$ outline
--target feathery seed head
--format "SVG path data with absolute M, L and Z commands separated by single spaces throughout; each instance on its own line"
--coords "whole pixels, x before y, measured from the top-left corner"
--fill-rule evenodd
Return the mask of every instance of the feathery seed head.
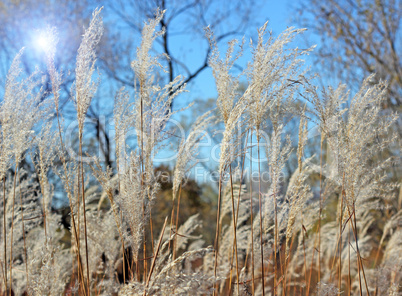
M 82 133 L 85 117 L 98 84 L 92 81 L 92 76 L 95 70 L 96 54 L 96 47 L 100 41 L 103 31 L 103 23 L 101 14 L 102 8 L 96 8 L 93 13 L 91 21 L 88 28 L 84 33 L 81 44 L 78 50 L 76 65 L 76 71 L 75 94 L 74 101 L 77 111 L 77 117 L 79 125 L 80 133 Z

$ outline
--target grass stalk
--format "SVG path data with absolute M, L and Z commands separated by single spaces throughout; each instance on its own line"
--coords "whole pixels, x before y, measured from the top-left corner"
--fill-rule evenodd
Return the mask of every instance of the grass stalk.
M 366 290 L 368 296 L 370 296 L 364 269 L 360 252 L 358 244 L 357 227 L 355 205 L 355 203 L 353 203 L 353 209 L 354 207 L 353 215 L 354 225 L 354 229 L 356 248 L 359 266 L 359 282 L 361 281 L 360 276 L 360 268 L 362 272 Z M 360 284 L 360 289 L 361 287 L 361 282 Z
M 277 269 L 278 260 L 277 255 L 278 257 L 278 229 L 277 210 L 276 191 L 276 187 L 274 184 L 274 188 L 275 188 L 273 196 L 274 200 L 274 233 L 274 284 L 275 286 L 274 295 L 276 295 L 277 291 L 276 291 L 278 283 L 278 267 Z M 280 262 L 280 258 L 279 256 L 279 260 Z
M 4 176 L 3 178 L 3 228 L 4 236 L 3 234 L 4 248 L 4 283 L 5 291 L 7 291 L 8 284 L 7 277 L 7 238 L 6 215 L 6 181 Z
M 338 287 L 339 291 L 341 291 L 342 283 L 342 245 L 342 230 L 343 210 L 344 190 L 344 185 L 345 173 L 343 173 L 343 177 L 341 195 L 341 202 L 339 220 L 339 268 L 338 283 Z
M 86 214 L 85 195 L 85 191 L 83 163 L 82 146 L 82 127 L 79 132 L 79 145 L 80 165 L 81 187 L 82 192 L 81 190 L 83 208 L 84 230 L 85 246 L 86 264 L 87 286 L 88 296 L 91 295 L 90 290 L 90 280 L 89 261 L 88 244 L 87 225 Z
M 285 295 L 290 292 L 290 285 L 287 285 L 287 275 L 289 262 L 291 255 L 293 245 L 294 241 L 294 236 L 292 236 L 292 239 L 290 244 L 289 253 L 287 257 L 285 253 L 285 266 L 284 271 L 285 269 L 283 276 L 284 276 L 283 283 L 283 294 Z M 291 275 L 290 278 L 290 282 L 291 284 L 292 277 Z
M 141 154 L 140 152 L 141 168 L 141 189 L 143 192 L 144 188 L 144 180 L 145 176 L 144 161 L 144 109 L 144 98 L 145 94 L 144 90 L 145 82 L 143 77 L 139 82 L 140 86 L 140 140 Z M 144 274 L 144 279 L 146 278 L 147 270 L 147 261 L 146 238 L 146 233 L 145 228 L 144 226 L 143 233 L 143 259 L 144 271 L 143 276 Z M 143 200 L 142 207 L 142 211 L 144 221 L 145 219 L 145 200 Z
M 146 288 L 148 287 L 152 274 L 154 270 L 155 264 L 160 248 L 162 241 L 163 236 L 167 222 L 168 217 L 166 217 L 162 229 L 159 239 L 157 247 L 155 251 L 148 276 L 146 280 L 145 288 L 144 292 L 144 296 L 146 295 Z
M 169 236 L 168 249 L 168 253 L 170 253 L 172 248 L 172 252 L 173 254 L 174 242 L 174 237 L 173 239 L 169 239 L 172 237 L 173 231 L 174 220 L 175 212 L 175 202 L 172 198 L 172 209 L 170 217 L 170 223 Z
M 150 217 L 149 216 L 150 224 L 150 228 L 151 240 L 151 244 L 152 252 L 154 252 L 154 243 L 153 228 L 152 212 L 152 211 L 151 207 L 149 211 Z
M 264 296 L 265 294 L 265 283 L 264 264 L 264 258 L 263 243 L 263 239 L 262 218 L 262 203 L 261 182 L 261 178 L 260 157 L 260 137 L 259 130 L 257 130 L 257 154 L 258 164 L 259 186 L 259 205 L 260 227 L 260 244 L 262 272 L 262 295 Z M 274 281 L 274 295 L 276 295 L 276 253 L 275 253 L 274 268 L 274 274 L 275 272 Z M 275 247 L 275 252 L 276 252 L 276 245 Z
M 232 209 L 233 227 L 234 243 L 233 241 L 235 252 L 236 274 L 237 290 L 238 295 L 239 293 L 239 268 L 238 259 L 237 240 L 237 220 L 235 212 L 234 197 L 233 188 L 233 184 L 232 173 L 231 164 L 229 164 L 230 176 L 231 197 Z
M 23 203 L 22 198 L 22 193 L 20 189 L 20 200 L 21 210 L 22 228 L 22 232 L 24 248 L 24 249 L 25 269 L 27 282 L 27 290 L 29 290 L 29 280 L 28 265 L 26 239 L 25 232 L 24 213 Z M 21 184 L 20 175 L 18 175 L 19 180 L 19 184 Z
M 241 168 L 240 180 L 239 191 L 237 199 L 237 205 L 235 217 L 236 225 L 237 225 L 238 218 L 240 206 L 241 190 L 241 186 L 243 182 L 244 170 L 246 152 L 244 152 L 243 154 L 242 152 L 241 163 L 242 163 Z M 237 238 L 236 240 L 236 245 L 235 243 L 235 239 L 233 243 L 232 254 L 233 255 L 235 245 L 237 250 Z M 246 254 L 245 262 L 245 266 L 247 266 L 247 264 L 248 254 Z M 232 179 L 231 181 L 231 192 L 233 196 L 233 189 Z M 248 142 L 249 134 L 250 134 L 248 131 L 246 139 L 246 143 Z M 230 262 L 232 267 L 233 260 L 233 256 L 231 256 Z M 239 290 L 239 285 L 238 287 L 238 292 Z M 230 173 L 232 177 L 231 171 L 230 172 Z M 252 212 L 252 208 L 251 206 L 251 210 Z M 252 228 L 251 226 L 251 230 L 252 232 Z M 252 238 L 253 240 L 253 235 Z M 237 269 L 238 271 L 238 266 Z M 231 281 L 231 276 L 230 279 Z M 231 166 L 230 169 L 231 170 Z
M 323 149 L 324 135 L 325 134 L 321 133 L 320 148 L 320 167 L 319 188 L 319 211 L 318 232 L 318 281 L 320 284 L 321 264 L 321 227 L 322 207 L 322 179 L 323 159 Z
M 309 293 L 311 286 L 311 282 L 313 269 L 314 263 L 314 257 L 316 249 L 315 247 L 317 242 L 317 238 L 316 236 L 314 243 L 314 247 L 312 251 L 312 257 L 311 261 L 310 268 L 309 278 L 307 284 L 307 290 L 306 295 L 310 295 Z
M 71 191 L 68 171 L 67 164 L 64 154 L 65 148 L 62 133 L 62 128 L 61 126 L 58 99 L 58 90 L 54 88 L 55 86 L 54 78 L 55 70 L 49 70 L 52 81 L 52 89 L 55 99 L 55 108 L 57 121 L 58 133 L 59 138 L 60 142 L 61 151 L 59 154 L 60 160 L 61 160 L 66 180 L 65 184 L 67 193 L 71 193 Z M 80 254 L 79 231 L 78 226 L 75 219 L 73 201 L 71 195 L 67 194 L 69 199 L 70 215 L 72 223 L 72 226 L 74 234 L 76 246 L 77 267 L 78 277 L 83 286 L 83 270 L 81 258 Z
M 350 254 L 350 224 L 348 224 L 348 296 L 352 295 L 351 294 L 351 271 Z
M 356 246 L 357 258 L 358 275 L 359 279 L 359 288 L 360 296 L 363 296 L 362 286 L 360 270 L 359 252 L 357 237 L 357 234 L 356 221 L 354 213 L 353 214 L 353 218 L 354 228 L 352 224 L 352 227 Z M 353 212 L 355 211 L 355 207 L 353 203 Z M 351 223 L 352 223 L 351 219 L 350 222 Z
M 222 182 L 222 175 L 220 175 L 219 180 L 218 191 L 219 189 L 218 196 L 217 216 L 216 223 L 216 231 L 214 245 L 215 252 L 214 267 L 214 278 L 216 282 L 217 274 L 217 263 L 219 252 L 219 244 L 220 224 L 220 220 L 221 202 Z M 215 296 L 217 292 L 218 284 L 216 284 L 216 286 L 213 292 L 213 295 Z
M 182 185 L 180 184 L 179 188 L 179 192 L 177 204 L 177 209 L 175 225 L 175 230 L 177 233 L 178 229 L 178 223 L 179 219 L 180 205 L 181 195 Z M 175 260 L 177 254 L 176 253 L 176 245 L 177 237 L 176 234 L 174 238 L 173 249 L 173 260 Z
M 252 130 L 250 140 L 251 141 L 250 146 L 250 170 L 249 174 L 250 178 L 250 192 L 249 196 L 250 204 L 250 214 L 251 234 L 251 254 L 252 284 L 252 294 L 255 295 L 255 274 L 254 255 L 254 243 L 253 222 L 253 195 L 252 197 L 253 190 L 252 185 L 253 187 L 252 166 L 252 162 L 253 164 L 252 157 L 252 152 L 253 148 L 252 143 Z
M 11 232 L 10 245 L 11 243 L 10 252 L 10 283 L 9 292 L 11 296 L 12 294 L 12 283 L 13 275 L 12 277 L 13 257 L 13 244 L 14 224 L 14 215 L 15 207 L 16 183 L 18 172 L 18 161 L 16 160 L 14 177 L 13 180 L 13 193 L 12 212 Z
M 303 251 L 303 255 L 304 269 L 305 283 L 306 287 L 308 282 L 307 275 L 307 266 L 306 259 L 305 242 L 305 232 L 307 236 L 307 231 L 306 233 L 305 229 L 303 225 L 301 232 L 302 230 L 302 235 Z

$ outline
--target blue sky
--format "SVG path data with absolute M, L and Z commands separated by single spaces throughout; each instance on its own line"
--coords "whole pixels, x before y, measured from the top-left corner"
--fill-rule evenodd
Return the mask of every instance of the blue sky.
M 288 0 L 284 0 L 280 1 L 261 1 L 257 22 L 259 27 L 263 25 L 265 21 L 269 21 L 268 26 L 268 30 L 272 32 L 274 36 L 277 36 L 288 27 L 293 25 L 290 22 L 289 9 L 290 5 Z M 211 68 L 207 68 L 190 84 L 191 94 L 184 100 L 183 104 L 178 103 L 177 108 L 197 98 L 213 98 L 217 95 Z M 190 68 L 195 69 L 203 63 L 202 59 L 206 50 L 206 44 L 201 40 L 186 40 L 182 37 L 178 37 L 173 50 L 178 52 L 185 46 L 186 51 L 182 61 L 186 63 Z M 237 64 L 244 68 L 251 57 L 249 45 L 249 41 L 251 37 L 255 38 L 257 31 L 257 27 L 249 29 L 248 33 L 252 34 L 244 36 L 246 41 L 244 54 Z M 222 55 L 225 51 L 224 42 L 220 43 L 221 53 Z M 236 39 L 241 39 L 242 36 L 237 36 Z M 192 46 L 188 46 L 188 42 L 192 44 Z M 225 42 L 229 40 L 228 38 Z
M 244 55 L 239 61 L 238 65 L 244 67 L 251 56 L 249 50 L 249 43 L 250 37 L 256 37 L 257 28 L 263 25 L 265 21 L 269 20 L 268 30 L 272 30 L 274 36 L 278 36 L 281 32 L 291 25 L 290 20 L 290 6 L 293 2 L 286 0 L 279 1 L 265 0 L 256 1 L 258 6 L 256 10 L 255 19 L 255 26 L 248 28 L 245 37 L 246 42 Z M 201 65 L 208 45 L 204 39 L 187 35 L 180 35 L 172 38 L 169 46 L 174 56 L 178 58 L 190 68 L 194 70 Z M 40 21 L 37 20 L 37 12 L 33 12 L 33 18 L 21 22 L 26 29 L 22 37 L 25 41 L 16 40 L 19 47 L 23 46 L 26 47 L 25 55 L 36 57 L 36 62 L 41 62 L 43 67 L 43 54 L 37 46 L 37 39 L 39 39 L 40 33 L 47 25 L 53 26 L 53 23 L 47 23 L 47 20 L 57 19 L 57 16 L 47 16 Z M 184 105 L 196 98 L 207 98 L 216 97 L 216 91 L 211 69 L 207 68 L 187 87 L 192 91 L 183 102 Z M 132 32 L 120 24 L 114 23 L 117 19 L 110 7 L 109 1 L 95 1 L 94 7 L 87 8 L 88 11 L 95 9 L 95 5 L 105 5 L 104 9 L 102 13 L 108 30 L 124 31 L 122 42 L 127 41 L 137 46 L 140 40 L 138 35 Z M 63 48 L 70 37 L 71 32 L 64 32 L 63 30 L 68 30 L 68 26 L 61 26 L 59 29 L 59 56 L 62 55 Z M 102 75 L 101 91 L 100 96 L 104 96 L 108 81 L 106 75 Z M 128 62 L 126 69 L 129 76 L 133 74 L 130 69 L 129 60 L 135 56 L 135 51 L 129 53 L 130 57 L 123 62 Z M 225 10 L 224 4 L 228 1 L 217 1 L 212 9 Z M 224 44 L 228 39 L 220 43 L 221 53 L 225 52 Z M 3 66 L 8 68 L 12 61 L 4 61 Z M 232 18 L 228 18 L 231 23 L 237 22 Z M 184 19 L 182 24 L 177 24 L 180 26 L 186 25 Z M 65 64 L 59 65 L 66 70 Z M 240 39 L 243 36 L 235 36 Z M 177 72 L 174 74 L 186 74 Z M 177 22 L 181 22 L 180 17 Z M 120 86 L 115 86 L 116 90 Z M 59 57 L 62 63 L 63 59 Z M 181 103 L 176 106 L 180 107 Z M 7 70 L 2 73 L 5 74 Z
M 271 0 L 267 1 L 262 0 L 257 2 L 258 8 L 254 20 L 255 26 L 248 28 L 245 34 L 245 44 L 243 57 L 239 60 L 238 65 L 244 68 L 251 57 L 249 43 L 250 38 L 255 38 L 257 34 L 257 29 L 269 20 L 268 31 L 272 31 L 274 37 L 277 36 L 289 26 L 294 25 L 290 23 L 291 15 L 291 6 L 295 3 L 288 0 L 276 1 Z M 190 70 L 196 69 L 202 64 L 208 45 L 204 39 L 200 38 L 195 38 L 191 35 L 180 35 L 171 39 L 170 44 L 170 49 L 174 56 L 187 65 Z M 211 69 L 207 68 L 196 77 L 188 86 L 189 93 L 177 98 L 174 105 L 174 109 L 179 109 L 186 106 L 191 102 L 198 99 L 198 104 L 202 104 L 203 100 L 210 98 L 216 98 L 217 94 L 214 80 Z M 113 83 L 111 84 L 106 75 L 101 75 L 101 79 L 97 95 L 97 100 L 93 100 L 92 104 L 98 104 L 100 114 L 110 114 L 113 106 L 113 97 L 119 86 Z M 108 6 L 108 1 L 99 1 L 96 4 L 101 5 L 105 2 L 105 7 L 102 13 L 108 30 L 122 30 L 123 41 L 126 41 L 138 46 L 140 41 L 138 34 L 133 34 L 130 28 L 125 27 L 118 24 L 113 28 L 113 21 L 116 20 L 112 10 Z M 31 23 L 32 32 L 25 32 L 31 37 L 26 39 L 33 44 L 24 44 L 27 48 L 26 55 L 36 55 L 43 66 L 43 60 L 39 57 L 44 54 L 36 47 L 35 33 L 39 39 L 40 31 L 35 26 L 36 22 L 26 20 L 26 22 Z M 68 42 L 67 38 L 73 32 L 63 32 L 63 26 L 59 30 L 59 47 L 61 47 Z M 192 111 L 200 105 L 195 105 L 190 109 L 180 114 L 174 118 L 181 121 L 183 115 L 191 119 Z M 129 58 L 124 58 L 124 62 L 128 61 L 124 66 L 130 79 L 134 79 L 134 73 L 130 70 Z M 230 37 L 219 44 L 221 54 L 225 53 L 225 43 L 234 37 Z M 215 9 L 225 10 L 223 3 L 227 3 L 227 1 L 217 1 Z M 295 46 L 303 47 L 304 43 L 301 39 L 295 41 Z M 106 121 L 112 137 L 113 133 L 112 122 Z M 184 20 L 178 19 L 177 26 L 186 26 Z M 237 20 L 232 17 L 228 20 L 234 24 Z M 131 59 L 135 55 L 135 51 L 129 53 Z M 40 21 L 39 24 L 43 29 L 44 24 Z M 59 48 L 59 54 L 60 55 L 63 48 Z M 87 8 L 92 11 L 95 7 Z M 175 75 L 182 74 L 186 74 L 176 72 Z M 241 35 L 235 37 L 241 39 Z M 60 65 L 63 69 L 66 66 Z M 70 65 L 70 69 L 75 65 Z M 132 89 L 129 93 L 133 94 Z M 64 29 L 69 28 L 66 25 Z M 29 24 L 24 24 L 28 27 Z

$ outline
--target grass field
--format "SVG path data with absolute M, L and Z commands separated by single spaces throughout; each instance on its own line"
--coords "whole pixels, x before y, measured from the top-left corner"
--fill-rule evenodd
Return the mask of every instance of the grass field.
M 20 58 L 25 52 L 18 53 L 9 71 L 0 113 L 1 238 L 0 243 L 1 280 L 0 295 L 354 295 L 400 295 L 402 274 L 402 194 L 397 181 L 400 151 L 395 123 L 400 115 L 383 112 L 383 104 L 387 97 L 387 84 L 370 75 L 357 93 L 349 93 L 345 86 L 322 88 L 316 86 L 317 78 L 306 69 L 303 58 L 314 48 L 300 50 L 291 43 L 304 29 L 289 28 L 275 38 L 268 33 L 266 24 L 258 30 L 258 39 L 249 46 L 240 40 L 229 41 L 226 52 L 220 53 L 212 30 L 205 28 L 211 47 L 209 65 L 213 71 L 217 91 L 216 108 L 195 119 L 185 138 L 178 138 L 169 123 L 172 118 L 171 101 L 188 90 L 180 76 L 163 86 L 158 78 L 163 69 L 161 65 L 164 56 L 152 56 L 151 51 L 154 41 L 164 34 L 157 29 L 164 12 L 160 11 L 144 25 L 136 58 L 131 64 L 135 89 L 134 93 L 122 89 L 116 94 L 113 113 L 115 130 L 114 144 L 116 160 L 113 168 L 105 167 L 101 160 L 86 154 L 84 147 L 86 114 L 100 81 L 94 80 L 96 53 L 103 31 L 101 9 L 96 9 L 82 39 L 76 61 L 76 79 L 70 96 L 76 107 L 76 151 L 72 153 L 66 140 L 65 120 L 59 102 L 63 75 L 55 66 L 56 32 L 50 28 L 47 36 L 52 39 L 47 48 L 47 68 L 51 83 L 51 93 L 45 91 L 41 73 L 35 72 L 27 77 L 22 74 Z M 214 169 L 217 180 L 200 182 L 196 186 L 216 185 L 216 196 L 209 214 L 188 206 L 186 199 L 199 194 L 197 190 L 189 191 L 188 173 L 196 164 L 201 142 L 217 127 L 223 131 L 218 139 L 219 159 Z M 162 182 L 154 166 L 154 157 L 170 141 L 177 143 L 177 155 L 169 182 Z M 51 208 L 56 189 L 62 183 L 69 210 L 62 215 Z M 247 67 L 237 76 L 232 69 L 244 50 L 250 50 L 252 57 Z M 127 146 L 126 138 L 136 134 L 136 147 Z M 290 160 L 294 162 L 293 171 L 284 173 Z M 31 163 L 32 171 L 23 168 L 23 163 Z

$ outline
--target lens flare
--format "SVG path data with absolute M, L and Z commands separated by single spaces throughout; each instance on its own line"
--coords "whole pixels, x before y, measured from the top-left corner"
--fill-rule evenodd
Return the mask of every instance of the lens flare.
M 35 45 L 37 49 L 43 51 L 47 52 L 52 46 L 52 42 L 51 38 L 47 37 L 46 35 L 42 33 L 38 37 L 35 41 Z

